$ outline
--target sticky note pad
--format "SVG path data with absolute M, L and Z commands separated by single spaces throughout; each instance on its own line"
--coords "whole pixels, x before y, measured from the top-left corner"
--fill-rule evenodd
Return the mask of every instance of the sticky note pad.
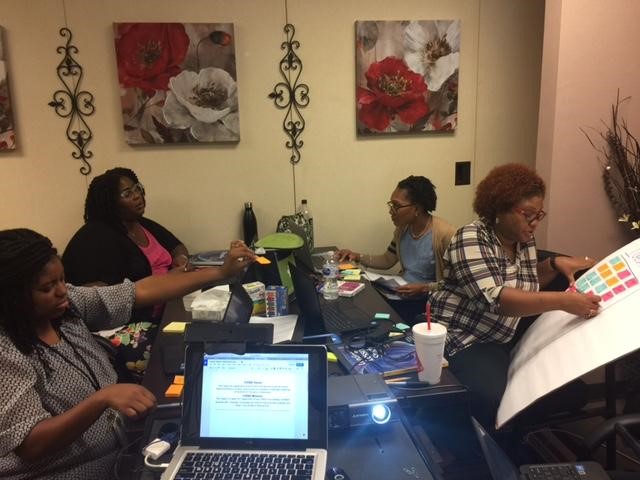
M 388 313 L 376 313 L 374 316 L 375 319 L 390 319 L 390 314 Z
M 403 323 L 398 322 L 400 323 L 395 324 L 395 327 L 400 330 L 404 331 L 409 329 L 412 328 L 408 325 Z
M 165 333 L 184 333 L 187 323 L 188 322 L 171 322 L 165 326 L 162 330 Z
M 165 392 L 165 397 L 168 398 L 176 398 L 181 396 L 183 391 L 184 385 L 176 384 L 171 384 Z
M 271 262 L 268 258 L 261 256 L 257 256 L 256 259 L 257 262 L 263 265 L 266 265 L 271 263 Z
M 184 376 L 182 375 L 175 375 L 174 377 L 173 384 L 182 385 L 184 385 Z
M 334 362 L 334 363 L 338 361 L 338 360 L 335 354 L 331 352 L 327 352 L 327 360 L 330 362 Z

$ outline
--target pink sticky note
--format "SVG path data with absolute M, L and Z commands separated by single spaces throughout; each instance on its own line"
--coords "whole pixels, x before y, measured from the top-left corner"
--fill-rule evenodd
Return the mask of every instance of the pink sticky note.
M 627 288 L 623 285 L 619 285 L 613 288 L 613 292 L 617 295 L 625 291 L 626 289 Z
M 606 301 L 605 302 L 609 300 L 614 296 L 612 292 L 610 291 L 609 291 L 605 293 L 601 296 L 602 301 Z
M 625 271 L 621 271 L 618 273 L 618 277 L 621 279 L 623 279 L 631 275 L 631 273 L 627 270 L 623 270 Z
M 628 288 L 630 288 L 635 286 L 638 284 L 638 280 L 635 278 L 631 278 L 625 282 L 625 286 Z

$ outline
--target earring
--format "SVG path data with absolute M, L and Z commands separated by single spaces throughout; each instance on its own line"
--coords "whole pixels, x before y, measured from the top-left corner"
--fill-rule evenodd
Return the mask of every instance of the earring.
M 496 217 L 495 222 L 496 225 L 500 223 L 499 217 Z

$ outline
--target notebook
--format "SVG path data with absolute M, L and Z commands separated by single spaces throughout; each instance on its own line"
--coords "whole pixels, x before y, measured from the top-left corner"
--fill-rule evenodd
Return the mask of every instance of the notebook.
M 305 334 L 324 332 L 333 333 L 341 333 L 352 332 L 360 330 L 364 331 L 371 330 L 371 334 L 378 337 L 388 332 L 391 328 L 390 322 L 385 322 L 381 324 L 372 323 L 372 315 L 356 306 L 352 298 L 340 298 L 329 301 L 323 299 L 316 291 L 312 273 L 299 266 L 290 264 L 289 268 L 296 293 L 297 306 L 305 326 Z
M 493 479 L 498 480 L 535 480 L 539 479 L 550 480 L 570 480 L 574 479 L 585 480 L 606 480 L 610 478 L 601 465 L 595 462 L 578 462 L 530 465 L 523 465 L 518 469 L 502 449 L 484 429 L 476 419 L 471 416 L 471 420 L 483 453 Z
M 189 473 L 197 469 L 206 478 L 215 479 L 217 471 L 227 474 L 256 474 L 245 478 L 262 478 L 256 471 L 262 468 L 272 469 L 266 476 L 275 474 L 276 464 L 283 464 L 287 470 L 293 471 L 294 478 L 324 479 L 327 453 L 327 369 L 326 348 L 318 345 L 249 345 L 245 354 L 223 353 L 210 353 L 204 343 L 188 344 L 186 360 L 185 389 L 181 426 L 180 443 L 161 479 L 174 480 L 191 477 Z

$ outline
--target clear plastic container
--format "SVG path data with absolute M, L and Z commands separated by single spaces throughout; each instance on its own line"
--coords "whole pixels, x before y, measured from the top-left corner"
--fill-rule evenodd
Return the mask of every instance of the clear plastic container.
M 339 296 L 339 284 L 338 286 L 339 268 L 338 263 L 333 252 L 328 252 L 327 258 L 323 266 L 323 271 L 324 283 L 322 291 L 324 299 L 329 300 L 336 300 Z

